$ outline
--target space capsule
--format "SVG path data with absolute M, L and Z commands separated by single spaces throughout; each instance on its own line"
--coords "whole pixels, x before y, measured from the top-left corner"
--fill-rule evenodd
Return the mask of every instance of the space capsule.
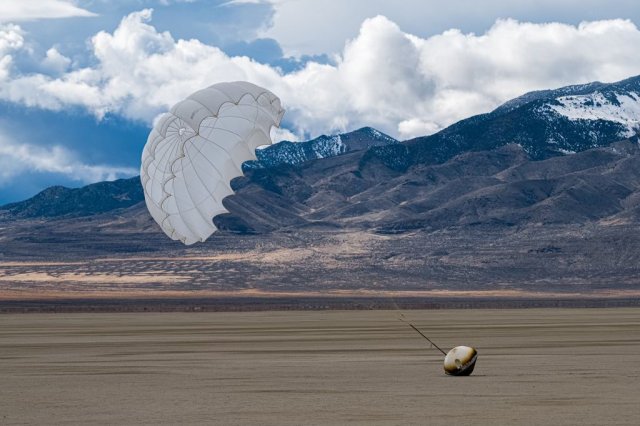
M 475 348 L 466 346 L 458 346 L 451 349 L 446 355 L 444 361 L 444 370 L 447 375 L 458 376 L 469 376 L 473 371 L 477 360 L 478 354 L 477 350 Z

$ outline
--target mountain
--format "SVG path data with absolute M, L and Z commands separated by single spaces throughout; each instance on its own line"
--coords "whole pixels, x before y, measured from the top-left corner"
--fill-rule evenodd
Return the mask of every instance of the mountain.
M 148 297 L 202 297 L 210 292 L 246 291 L 240 294 L 294 294 L 302 292 L 375 295 L 378 291 L 443 293 L 470 292 L 495 298 L 506 297 L 550 298 L 559 302 L 574 297 L 638 298 L 637 278 L 640 272 L 640 149 L 637 138 L 569 155 L 533 161 L 520 145 L 511 144 L 492 150 L 463 153 L 441 164 L 417 165 L 402 173 L 371 161 L 362 161 L 368 152 L 357 151 L 306 163 L 304 167 L 290 166 L 251 170 L 235 181 L 236 193 L 224 200 L 231 213 L 213 218 L 221 230 L 204 243 L 187 247 L 166 237 L 150 217 L 143 203 L 97 214 L 0 220 L 0 290 L 15 297 Z
M 640 197 L 640 150 L 638 138 L 628 140 L 574 154 L 533 161 L 521 145 L 511 144 L 492 150 L 463 153 L 441 164 L 421 165 L 399 172 L 361 159 L 368 154 L 359 152 L 312 163 L 303 169 L 279 168 L 252 171 L 235 182 L 237 193 L 224 201 L 232 214 L 220 215 L 214 220 L 220 228 L 238 232 L 266 232 L 293 226 L 328 226 L 397 233 L 420 229 L 433 230 L 482 225 L 499 226 L 516 226 L 552 224 L 578 224 L 621 217 L 636 218 Z
M 370 127 L 365 127 L 352 132 L 330 136 L 324 135 L 309 141 L 296 143 L 284 141 L 257 151 L 257 160 L 243 164 L 245 172 L 256 171 L 252 179 L 262 180 L 267 187 L 273 178 L 268 170 L 291 167 L 311 167 L 312 161 L 357 152 L 365 152 L 363 156 L 349 157 L 358 159 L 360 169 L 372 170 L 379 165 L 378 173 L 385 177 L 388 173 L 405 172 L 412 167 L 442 163 L 458 155 L 468 152 L 492 150 L 510 144 L 518 144 L 529 159 L 538 160 L 574 153 L 609 144 L 635 135 L 639 128 L 640 110 L 640 75 L 615 83 L 606 84 L 597 82 L 529 93 L 507 102 L 491 112 L 460 121 L 433 135 L 413 139 L 402 143 Z M 78 216 L 104 212 L 133 205 L 144 200 L 136 178 L 132 179 L 101 183 L 75 189 L 52 187 L 24 202 L 14 203 L 0 208 L 0 214 L 18 217 L 54 217 L 68 214 Z M 357 191 L 361 170 L 354 170 L 354 175 L 343 182 L 334 184 L 340 187 L 352 185 L 351 189 L 341 189 L 347 192 Z M 288 171 L 287 178 L 292 179 L 291 188 L 295 187 L 296 171 Z M 299 197 L 306 193 L 304 189 L 297 188 Z
M 282 165 L 298 165 L 309 161 L 343 154 L 347 152 L 358 151 L 377 146 L 384 146 L 398 143 L 397 140 L 371 127 L 365 127 L 348 133 L 329 136 L 323 135 L 315 139 L 304 142 L 294 142 L 284 141 L 256 151 L 258 160 L 246 162 L 243 166 L 244 170 L 260 168 L 270 168 Z
M 91 215 L 129 207 L 144 201 L 144 197 L 139 177 L 108 182 L 101 182 L 74 189 L 58 186 L 48 188 L 28 200 L 9 204 L 0 207 L 0 215 L 16 218 L 25 218 L 69 216 L 75 217 Z M 271 168 L 282 166 L 300 165 L 308 161 L 340 155 L 349 152 L 364 150 L 373 146 L 397 144 L 398 141 L 371 127 L 365 127 L 352 132 L 330 136 L 324 135 L 310 141 L 293 143 L 284 141 L 257 151 L 258 160 L 247 162 L 242 166 L 246 170 Z
M 78 189 L 50 188 L 32 199 L 0 208 L 0 291 L 20 297 L 28 292 L 73 292 L 83 298 L 97 287 L 98 295 L 129 294 L 159 296 L 181 294 L 194 295 L 241 290 L 249 294 L 292 294 L 297 292 L 375 294 L 379 291 L 406 292 L 476 292 L 494 297 L 548 297 L 556 301 L 577 296 L 633 299 L 640 303 L 638 286 L 640 247 L 640 142 L 635 132 L 638 77 L 615 84 L 596 83 L 528 94 L 509 102 L 490 113 L 464 120 L 434 135 L 401 143 L 379 136 L 367 128 L 337 137 L 323 137 L 304 143 L 272 146 L 232 184 L 236 192 L 223 201 L 230 213 L 212 218 L 220 230 L 204 243 L 187 247 L 166 237 L 147 213 L 137 178 L 93 185 Z
M 554 90 L 532 92 L 507 102 L 490 113 L 478 115 L 461 121 L 433 135 L 413 139 L 400 146 L 373 147 L 369 157 L 376 158 L 391 167 L 403 170 L 414 164 L 424 164 L 441 163 L 464 152 L 489 150 L 512 143 L 520 144 L 531 159 L 544 159 L 560 155 L 569 154 L 604 145 L 636 135 L 640 128 L 640 75 L 619 82 L 607 84 L 597 82 L 583 85 L 570 86 Z
M 0 215 L 8 216 L 16 218 L 29 218 L 40 217 L 45 218 L 63 216 L 86 216 L 129 207 L 143 201 L 144 197 L 139 177 L 96 183 L 79 188 L 68 188 L 60 186 L 54 186 L 44 190 L 28 200 L 9 204 L 0 207 Z

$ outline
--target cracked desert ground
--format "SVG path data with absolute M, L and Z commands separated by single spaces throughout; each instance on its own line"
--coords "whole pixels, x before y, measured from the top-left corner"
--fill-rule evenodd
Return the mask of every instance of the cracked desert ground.
M 44 424 L 150 424 L 291 425 L 314 424 L 427 424 L 638 425 L 640 411 L 640 308 L 602 309 L 438 310 L 403 311 L 405 316 L 441 346 L 470 345 L 479 349 L 479 360 L 472 377 L 447 377 L 442 372 L 442 356 L 399 320 L 397 311 L 346 311 L 222 313 L 0 314 L 0 425 Z

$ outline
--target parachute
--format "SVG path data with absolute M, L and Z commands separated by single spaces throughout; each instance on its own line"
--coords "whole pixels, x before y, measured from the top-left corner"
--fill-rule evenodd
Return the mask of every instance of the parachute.
M 255 150 L 258 146 L 271 144 L 270 131 L 272 126 L 278 127 L 284 113 L 279 98 L 268 90 L 247 82 L 230 82 L 216 84 L 196 92 L 177 104 L 167 113 L 161 116 L 150 133 L 142 153 L 141 180 L 147 207 L 152 217 L 169 237 L 187 245 L 204 241 L 217 230 L 212 219 L 217 215 L 228 212 L 222 204 L 223 199 L 233 193 L 229 182 L 234 178 L 242 175 L 242 163 L 256 158 Z

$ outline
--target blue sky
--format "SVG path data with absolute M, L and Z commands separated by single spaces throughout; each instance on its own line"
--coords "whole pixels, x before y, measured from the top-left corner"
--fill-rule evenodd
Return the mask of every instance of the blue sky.
M 155 117 L 195 90 L 220 81 L 247 80 L 266 87 L 281 97 L 286 110 L 283 129 L 273 137 L 298 141 L 321 134 L 348 131 L 368 124 L 401 139 L 432 133 L 466 116 L 491 110 L 501 103 L 527 91 L 598 80 L 613 81 L 639 74 L 640 10 L 635 0 L 541 0 L 535 1 L 408 0 L 391 2 L 379 0 L 255 0 L 211 1 L 3 0 L 0 4 L 0 204 L 24 199 L 51 185 L 79 186 L 95 181 L 136 175 L 143 145 Z

